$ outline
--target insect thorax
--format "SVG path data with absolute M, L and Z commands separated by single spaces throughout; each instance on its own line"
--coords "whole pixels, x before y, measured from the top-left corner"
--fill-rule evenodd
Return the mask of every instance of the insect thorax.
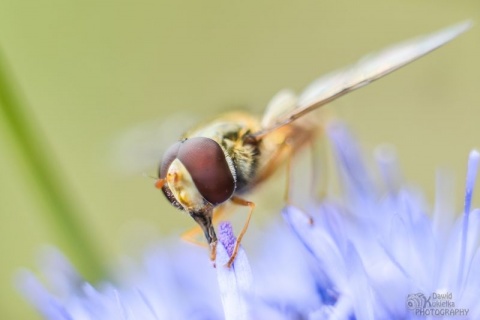
M 236 193 L 241 193 L 245 191 L 256 176 L 256 174 L 258 167 L 258 160 L 260 153 L 258 144 L 245 139 L 245 136 L 249 134 L 248 130 L 247 132 L 238 132 L 234 134 L 225 136 L 222 140 L 222 146 L 225 150 L 232 160 L 235 169 L 236 177 Z

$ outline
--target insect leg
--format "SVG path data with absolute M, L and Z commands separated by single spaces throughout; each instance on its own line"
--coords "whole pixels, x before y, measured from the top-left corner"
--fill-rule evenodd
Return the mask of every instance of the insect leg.
M 291 199 L 292 196 L 290 191 L 291 189 L 292 181 L 295 177 L 295 173 L 293 173 L 292 166 L 292 161 L 294 160 L 295 154 L 293 146 L 286 140 L 282 146 L 287 154 L 286 165 L 287 172 L 286 173 L 286 182 L 284 198 L 286 205 L 295 205 Z M 312 168 L 311 193 L 315 192 L 316 182 L 315 184 L 315 179 L 317 175 L 315 171 L 314 153 L 315 153 L 314 147 L 314 143 L 313 139 L 307 143 L 309 143 L 311 147 L 312 161 Z M 301 210 L 307 217 L 310 224 L 313 224 L 313 218 L 303 210 Z
M 186 231 L 181 234 L 181 239 L 187 242 L 203 247 L 208 247 L 207 243 L 204 242 L 197 239 L 200 234 L 202 234 L 202 229 L 198 226 L 196 226 Z
M 322 138 L 310 142 L 311 144 L 310 148 L 311 150 L 311 168 L 312 172 L 311 187 L 311 195 L 314 199 L 318 198 L 322 199 L 325 198 L 328 190 L 328 178 L 327 161 L 328 161 L 326 141 Z
M 285 149 L 287 153 L 286 167 L 287 171 L 286 176 L 286 184 L 285 188 L 284 199 L 286 204 L 290 204 L 290 187 L 291 181 L 292 167 L 293 149 L 290 144 L 286 141 L 283 146 Z
M 238 205 L 244 206 L 248 206 L 250 209 L 245 223 L 241 231 L 236 240 L 234 249 L 230 258 L 228 262 L 226 266 L 230 268 L 233 263 L 238 252 L 239 247 L 242 239 L 248 228 L 249 224 L 255 205 L 253 202 L 242 199 L 235 196 L 234 195 L 231 199 L 232 202 Z
M 304 197 L 308 194 L 310 198 L 316 199 L 319 195 L 323 196 L 326 191 L 324 179 L 325 178 L 324 169 L 324 153 L 317 154 L 317 146 L 313 138 L 306 142 L 309 152 L 310 159 L 307 166 L 303 165 L 299 167 L 293 165 L 297 159 L 295 150 L 288 140 L 281 147 L 286 150 L 286 170 L 285 203 L 286 206 L 296 206 L 305 215 L 311 225 L 314 223 L 313 217 L 304 210 L 304 204 L 308 203 L 308 199 Z M 305 187 L 304 181 L 305 182 L 310 184 L 309 188 Z M 320 164 L 319 159 L 323 162 L 319 168 Z M 311 170 L 307 170 L 309 166 Z M 304 192 L 308 190 L 309 189 L 309 192 Z M 324 150 L 325 148 L 320 149 Z

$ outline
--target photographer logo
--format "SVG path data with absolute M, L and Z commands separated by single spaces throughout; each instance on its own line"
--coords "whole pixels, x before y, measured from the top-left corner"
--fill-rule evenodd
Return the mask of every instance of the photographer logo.
M 446 292 L 442 293 L 434 292 L 427 296 L 423 293 L 419 292 L 420 293 L 409 294 L 406 299 L 406 308 L 415 315 L 422 316 L 436 316 L 440 317 L 445 316 L 467 316 L 470 309 L 460 308 L 455 304 L 452 292 Z

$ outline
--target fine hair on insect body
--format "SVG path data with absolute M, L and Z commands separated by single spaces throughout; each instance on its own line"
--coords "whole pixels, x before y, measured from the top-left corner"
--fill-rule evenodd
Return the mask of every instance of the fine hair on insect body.
M 298 96 L 288 90 L 281 91 L 272 98 L 261 118 L 244 112 L 233 112 L 222 115 L 193 127 L 182 135 L 179 140 L 167 149 L 161 161 L 155 186 L 162 191 L 169 202 L 178 209 L 187 212 L 197 223 L 204 234 L 210 249 L 210 258 L 215 261 L 217 241 L 214 223 L 225 211 L 225 205 L 229 203 L 249 207 L 249 212 L 245 223 L 238 237 L 232 255 L 226 266 L 230 267 L 234 260 L 241 241 L 247 229 L 255 204 L 244 199 L 245 194 L 254 191 L 256 187 L 271 176 L 281 164 L 285 163 L 291 156 L 315 138 L 319 125 L 317 120 L 302 116 L 344 95 L 368 84 L 398 69 L 449 42 L 470 28 L 471 22 L 464 22 L 429 35 L 410 40 L 387 48 L 375 54 L 367 56 L 352 66 L 333 72 L 314 81 Z

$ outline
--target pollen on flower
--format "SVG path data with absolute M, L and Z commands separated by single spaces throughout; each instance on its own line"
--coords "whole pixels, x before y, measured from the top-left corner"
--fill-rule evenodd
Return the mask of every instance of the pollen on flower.
M 236 240 L 236 238 L 233 231 L 232 225 L 228 222 L 223 222 L 219 224 L 219 240 L 223 245 L 227 251 L 228 255 L 231 256 L 233 252 L 235 246 Z

